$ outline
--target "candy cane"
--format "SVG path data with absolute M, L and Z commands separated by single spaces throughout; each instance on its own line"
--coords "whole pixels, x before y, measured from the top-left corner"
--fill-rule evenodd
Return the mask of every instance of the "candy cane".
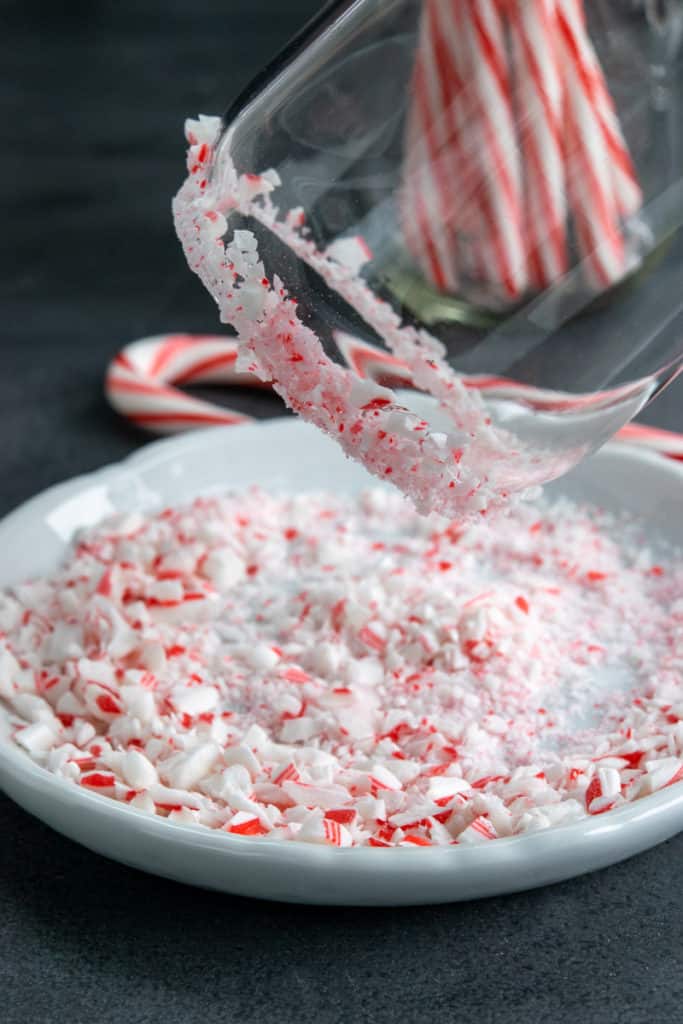
M 598 112 L 598 106 L 603 94 L 603 87 L 597 85 L 597 76 L 588 72 L 584 63 L 586 50 L 585 32 L 577 15 L 579 10 L 573 0 L 556 0 L 557 24 L 557 47 L 565 91 L 565 163 L 568 187 L 579 247 L 584 260 L 587 274 L 592 283 L 599 288 L 605 288 L 619 280 L 625 272 L 626 264 L 624 241 L 621 228 L 620 211 L 612 177 L 610 156 L 603 129 L 604 124 Z
M 254 421 L 250 417 L 210 402 L 193 398 L 174 385 L 185 383 L 263 387 L 256 378 L 235 372 L 236 342 L 224 337 L 177 334 L 152 337 L 135 341 L 124 348 L 111 363 L 106 375 L 105 392 L 110 403 L 116 411 L 142 428 L 157 433 L 173 433 L 214 425 L 232 425 Z M 344 361 L 358 376 L 392 387 L 412 387 L 411 372 L 406 364 L 390 353 L 347 333 L 336 331 L 335 341 Z M 501 377 L 476 375 L 464 378 L 466 386 L 492 398 L 521 400 L 539 411 L 559 411 L 568 401 L 575 407 L 578 396 L 538 388 Z M 618 432 L 616 439 L 683 462 L 683 435 L 638 423 L 629 423 Z
M 187 395 L 172 384 L 224 383 L 258 385 L 256 379 L 235 372 L 237 344 L 223 337 L 178 334 L 153 337 L 133 342 L 117 355 L 109 367 L 105 382 L 105 393 L 112 407 L 139 426 L 156 433 L 169 433 L 213 425 L 230 425 L 250 421 L 251 417 Z
M 618 433 L 617 438 L 621 441 L 636 445 L 675 460 L 683 461 L 683 434 L 673 432 L 638 423 L 628 423 Z
M 421 269 L 443 291 L 454 291 L 458 285 L 458 276 L 455 264 L 456 253 L 454 239 L 450 227 L 452 192 L 457 186 L 454 150 L 450 143 L 449 126 L 443 112 L 434 118 L 433 110 L 439 111 L 439 83 L 434 61 L 418 59 L 415 65 L 412 84 L 415 100 L 410 111 L 407 134 L 408 146 L 406 181 L 401 198 L 400 213 L 405 240 Z M 420 52 L 431 51 L 433 29 L 430 3 L 421 24 Z
M 454 73 L 461 78 L 455 102 L 466 102 L 473 106 L 475 116 L 469 119 L 469 138 L 465 140 L 470 160 L 474 161 L 477 171 L 475 201 L 481 211 L 482 241 L 490 263 L 489 279 L 501 288 L 508 299 L 517 300 L 527 287 L 527 256 L 523 233 L 521 171 L 512 104 L 512 93 L 502 17 L 494 0 L 463 4 L 457 1 L 439 5 L 441 30 L 452 54 Z
M 609 165 L 620 215 L 627 218 L 637 212 L 642 202 L 642 193 L 622 131 L 612 98 L 607 87 L 601 65 L 586 29 L 585 15 L 582 0 L 556 0 L 558 7 L 571 28 L 572 43 L 575 49 L 577 64 L 592 96 L 604 139 L 609 155 Z
M 477 197 L 480 175 L 472 155 L 468 127 L 474 116 L 474 108 L 469 94 L 465 95 L 464 70 L 459 70 L 449 35 L 450 27 L 443 22 L 443 7 L 439 0 L 427 0 L 420 28 L 420 40 L 412 84 L 414 100 L 409 113 L 407 137 L 406 178 L 400 194 L 400 210 L 405 239 L 414 256 L 428 278 L 444 291 L 455 290 L 459 279 L 458 260 L 469 273 L 468 257 L 481 248 L 481 219 Z
M 526 179 L 525 200 L 525 222 L 530 235 L 530 272 L 534 285 L 539 289 L 549 286 L 568 270 L 568 258 L 566 231 L 567 211 L 566 190 L 562 146 L 562 119 L 563 89 L 557 58 L 555 39 L 556 25 L 554 0 L 537 0 L 533 5 L 524 0 L 514 0 L 508 5 L 510 42 L 516 76 L 516 96 L 525 120 L 518 125 Z
M 522 235 L 521 181 L 502 21 L 494 0 L 481 0 L 476 6 L 448 0 L 430 0 L 425 4 L 413 81 L 414 100 L 408 120 L 406 176 L 400 202 L 405 241 L 425 273 L 441 290 L 455 290 L 459 273 L 454 261 L 467 263 L 471 248 L 477 249 L 475 266 L 481 263 L 480 250 L 485 252 L 485 272 L 510 300 L 522 294 L 526 286 L 524 245 Z

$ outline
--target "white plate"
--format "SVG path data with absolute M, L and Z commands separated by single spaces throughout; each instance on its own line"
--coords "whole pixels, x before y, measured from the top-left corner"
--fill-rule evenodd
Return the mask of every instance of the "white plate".
M 202 887 L 285 901 L 334 904 L 394 905 L 452 901 L 521 890 L 564 879 L 617 862 L 665 840 L 683 828 L 683 782 L 613 812 L 558 828 L 495 841 L 480 847 L 339 849 L 233 836 L 144 816 L 128 807 L 90 793 L 42 770 L 8 740 L 7 715 L 0 711 L 0 784 L 13 800 L 58 831 L 97 852 L 137 868 Z M 336 445 L 300 421 L 285 419 L 253 425 L 213 429 L 152 444 L 122 463 L 55 487 L 21 507 L 0 523 L 0 586 L 55 568 L 74 530 L 115 511 L 187 500 L 198 494 L 257 483 L 280 491 L 328 488 L 354 492 L 368 485 L 366 472 L 343 457 Z M 683 467 L 634 448 L 610 445 L 548 490 L 616 509 L 628 508 L 647 519 L 653 530 L 683 544 Z

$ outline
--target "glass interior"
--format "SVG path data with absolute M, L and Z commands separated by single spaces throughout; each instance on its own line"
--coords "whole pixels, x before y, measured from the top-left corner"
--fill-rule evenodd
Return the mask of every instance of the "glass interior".
M 450 365 L 459 373 L 522 383 L 519 393 L 484 387 L 492 418 L 524 442 L 563 458 L 549 461 L 539 478 L 550 478 L 601 444 L 634 415 L 680 370 L 683 345 L 681 122 L 682 71 L 679 56 L 683 11 L 681 2 L 634 3 L 629 0 L 540 0 L 532 5 L 520 0 L 357 0 L 330 5 L 228 112 L 213 170 L 228 153 L 240 173 L 256 174 L 273 167 L 282 182 L 271 196 L 281 213 L 302 207 L 308 236 L 323 253 L 341 239 L 361 239 L 370 258 L 359 271 L 364 281 L 408 323 L 425 329 L 445 345 Z M 354 308 L 267 228 L 235 211 L 228 219 L 228 233 L 241 226 L 254 231 L 268 276 L 276 272 L 299 304 L 299 315 L 316 332 L 328 354 L 340 359 L 335 339 L 341 331 L 382 347 L 383 339 Z M 633 197 L 621 207 L 616 199 L 611 226 L 622 264 L 601 277 L 596 271 L 605 247 L 600 218 L 601 193 L 591 174 L 615 183 L 615 153 L 598 142 L 587 93 L 612 116 L 631 167 Z M 520 283 L 510 289 L 502 285 L 494 250 L 512 220 L 515 224 Z M 538 271 L 538 263 L 550 256 L 552 219 L 562 235 L 561 268 Z M 537 196 L 546 188 L 557 204 L 553 216 L 545 217 Z M 543 82 L 529 49 L 536 45 L 536 57 L 552 52 Z M 419 110 L 420 90 L 426 88 L 434 115 L 431 121 Z M 430 262 L 427 242 L 440 253 L 443 274 Z M 517 176 L 515 203 L 506 194 L 507 175 Z M 572 64 L 571 45 L 585 48 Z M 547 110 L 554 88 L 555 122 Z M 545 150 L 555 144 L 554 162 Z

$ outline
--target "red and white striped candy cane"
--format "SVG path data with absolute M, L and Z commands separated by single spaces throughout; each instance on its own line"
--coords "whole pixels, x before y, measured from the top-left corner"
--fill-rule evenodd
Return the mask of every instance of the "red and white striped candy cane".
M 413 102 L 408 117 L 404 186 L 401 192 L 400 209 L 406 243 L 425 274 L 441 290 L 454 292 L 460 279 L 459 262 L 469 271 L 481 258 L 481 218 L 477 200 L 480 173 L 472 153 L 472 145 L 467 133 L 474 116 L 472 94 L 466 92 L 463 67 L 459 69 L 451 41 L 453 26 L 443 18 L 447 12 L 441 0 L 426 0 L 420 25 L 420 36 L 412 83 Z
M 515 133 L 508 64 L 502 21 L 495 0 L 478 0 L 477 4 L 451 0 L 427 0 L 424 6 L 413 83 L 414 99 L 408 121 L 406 175 L 401 198 L 401 212 L 406 242 L 426 274 L 441 290 L 455 290 L 447 283 L 459 279 L 457 262 L 470 259 L 470 247 L 475 267 L 484 258 L 487 277 L 509 299 L 517 299 L 526 289 L 526 258 L 522 230 L 521 173 Z
M 459 277 L 456 265 L 457 247 L 451 224 L 455 200 L 454 191 L 458 186 L 458 170 L 448 116 L 440 98 L 441 85 L 435 60 L 424 60 L 418 55 L 430 51 L 433 44 L 432 3 L 428 1 L 420 28 L 420 39 L 412 83 L 414 99 L 408 118 L 405 182 L 401 197 L 400 212 L 405 242 L 422 271 L 440 290 L 454 292 L 458 287 Z
M 673 432 L 638 423 L 629 423 L 619 431 L 617 438 L 621 441 L 647 449 L 669 458 L 683 462 L 683 434 Z
M 387 387 L 400 388 L 412 388 L 413 384 L 411 371 L 403 361 L 388 351 L 381 349 L 350 334 L 338 330 L 333 333 L 335 343 L 347 366 L 361 378 L 368 378 Z
M 620 279 L 626 270 L 626 255 L 621 223 L 620 205 L 614 185 L 610 156 L 599 111 L 599 105 L 606 89 L 599 68 L 586 68 L 587 42 L 579 7 L 573 0 L 557 0 L 558 54 L 565 91 L 565 163 L 568 188 L 579 248 L 589 280 L 599 289 L 607 287 Z
M 575 55 L 575 61 L 586 83 L 586 88 L 591 94 L 609 156 L 609 166 L 615 191 L 617 206 L 622 217 L 629 217 L 638 211 L 642 203 L 642 193 L 626 142 L 623 135 L 613 100 L 607 87 L 602 68 L 586 27 L 585 13 L 582 0 L 555 0 L 562 17 L 570 27 L 571 44 Z
M 457 278 L 461 267 L 470 277 L 487 282 L 508 301 L 517 299 L 525 292 L 527 262 L 522 227 L 521 172 L 512 105 L 512 96 L 502 18 L 495 0 L 425 0 L 413 81 L 413 98 L 406 141 L 406 170 L 419 166 L 421 174 L 407 173 L 401 203 L 404 224 L 411 219 L 418 204 L 422 204 L 421 237 L 415 240 L 414 233 L 405 236 L 412 253 L 431 248 L 448 249 L 457 266 L 449 275 Z M 442 290 L 449 290 L 429 267 L 424 259 L 417 259 L 428 278 Z M 437 197 L 430 205 L 437 215 L 428 217 L 424 197 L 427 188 Z
M 195 383 L 264 387 L 258 379 L 235 372 L 236 344 L 231 339 L 219 336 L 200 336 L 176 334 L 147 338 L 128 344 L 112 362 L 107 372 L 105 389 L 108 400 L 119 413 L 139 426 L 156 433 L 172 433 L 214 425 L 233 425 L 252 421 L 251 417 L 210 402 L 195 399 L 173 385 Z M 345 332 L 335 332 L 335 342 L 346 363 L 357 375 L 391 387 L 412 387 L 411 371 L 400 359 L 388 352 Z M 564 396 L 558 392 L 539 389 L 504 378 L 479 375 L 465 378 L 466 385 L 492 398 L 516 398 L 539 410 L 556 410 L 562 406 Z M 637 423 L 629 423 L 618 432 L 617 439 L 683 462 L 683 435 Z M 574 406 L 577 396 L 567 396 Z
M 474 115 L 469 120 L 467 136 L 461 132 L 460 141 L 475 169 L 473 200 L 479 210 L 480 242 L 487 257 L 489 282 L 500 289 L 508 300 L 518 300 L 527 288 L 527 255 L 524 237 L 521 166 L 512 101 L 513 94 L 503 21 L 496 0 L 478 0 L 475 4 L 452 0 L 439 4 L 441 29 L 452 56 L 454 72 L 461 81 L 455 97 L 456 104 L 465 102 Z
M 214 425 L 230 425 L 250 421 L 251 417 L 189 395 L 172 385 L 210 383 L 257 386 L 259 382 L 255 378 L 236 373 L 234 368 L 237 357 L 236 343 L 224 337 L 176 334 L 152 337 L 131 343 L 110 363 L 105 382 L 105 393 L 112 407 L 139 426 L 156 433 L 170 433 Z
M 537 0 L 532 5 L 525 0 L 511 0 L 508 4 L 510 44 L 515 75 L 516 96 L 519 122 L 518 127 L 525 173 L 525 223 L 529 236 L 529 272 L 534 287 L 539 290 L 549 286 L 568 270 L 566 186 L 562 140 L 563 89 L 556 49 L 555 0 Z

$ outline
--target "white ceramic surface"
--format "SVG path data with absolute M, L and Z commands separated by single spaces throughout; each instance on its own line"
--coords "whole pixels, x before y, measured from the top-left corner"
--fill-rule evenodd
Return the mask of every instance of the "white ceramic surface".
M 285 901 L 334 904 L 394 905 L 452 901 L 510 892 L 547 884 L 612 864 L 665 840 L 683 828 L 683 782 L 616 811 L 557 828 L 470 847 L 340 849 L 239 837 L 144 816 L 127 806 L 90 793 L 42 770 L 8 740 L 6 714 L 0 709 L 0 785 L 13 800 L 63 834 L 104 855 L 146 871 L 207 888 Z M 182 501 L 198 494 L 257 483 L 279 491 L 322 489 L 357 491 L 370 483 L 363 469 L 345 459 L 336 445 L 298 420 L 284 419 L 259 424 L 208 430 L 152 444 L 122 463 L 55 487 L 21 507 L 0 524 L 0 586 L 52 569 L 62 556 L 74 530 L 115 511 Z M 683 467 L 624 445 L 609 446 L 547 490 L 615 509 L 628 508 L 645 518 L 656 532 L 683 544 Z

